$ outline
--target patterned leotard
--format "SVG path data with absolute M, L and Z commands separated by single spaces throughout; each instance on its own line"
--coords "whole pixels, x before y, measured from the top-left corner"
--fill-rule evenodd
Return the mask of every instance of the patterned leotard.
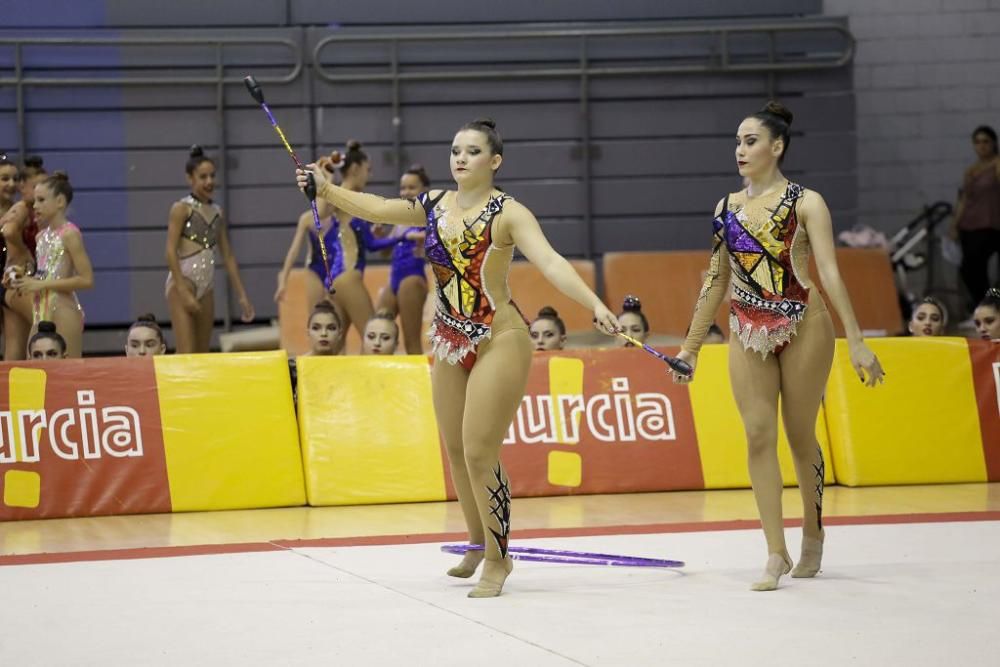
M 720 276 L 726 271 L 731 275 L 732 295 L 730 306 L 730 329 L 745 349 L 753 349 L 766 357 L 769 353 L 778 354 L 791 340 L 807 309 L 811 286 L 808 275 L 810 247 L 804 226 L 799 223 L 795 205 L 806 191 L 802 186 L 789 182 L 782 193 L 748 200 L 745 191 L 726 197 L 721 213 L 713 220 L 714 244 L 710 267 L 699 300 L 695 316 Z M 722 267 L 723 249 L 728 256 L 728 267 Z
M 434 273 L 437 299 L 436 312 L 429 334 L 433 352 L 437 359 L 471 368 L 479 345 L 500 331 L 527 325 L 511 298 L 506 279 L 513 253 L 513 245 L 501 247 L 494 244 L 493 227 L 510 197 L 503 193 L 493 193 L 475 220 L 464 220 L 457 212 L 451 213 L 455 195 L 449 191 L 432 199 L 427 192 L 417 198 L 424 208 L 427 218 L 425 253 Z

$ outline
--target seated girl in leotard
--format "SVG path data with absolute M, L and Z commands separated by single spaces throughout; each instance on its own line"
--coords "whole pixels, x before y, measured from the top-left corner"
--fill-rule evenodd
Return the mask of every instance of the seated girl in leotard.
M 67 345 L 65 339 L 57 332 L 56 325 L 52 322 L 43 320 L 38 323 L 37 331 L 31 338 L 27 346 L 27 355 L 30 360 L 52 360 L 65 359 L 67 355 Z
M 565 325 L 555 309 L 550 306 L 544 306 L 538 313 L 536 318 L 529 327 L 529 333 L 536 351 L 560 350 L 564 349 L 567 339 Z
M 394 355 L 398 346 L 399 330 L 393 313 L 388 311 L 377 311 L 366 325 L 362 342 L 362 354 L 369 355 Z
M 125 348 L 126 357 L 141 357 L 161 355 L 166 353 L 165 340 L 162 331 L 153 314 L 149 313 L 139 316 L 129 329 Z
M 622 311 L 618 316 L 618 321 L 624 333 L 642 343 L 646 342 L 649 336 L 650 328 L 647 318 L 643 312 L 639 298 L 632 295 L 627 295 L 623 302 Z M 633 347 L 632 342 L 624 341 L 624 347 Z

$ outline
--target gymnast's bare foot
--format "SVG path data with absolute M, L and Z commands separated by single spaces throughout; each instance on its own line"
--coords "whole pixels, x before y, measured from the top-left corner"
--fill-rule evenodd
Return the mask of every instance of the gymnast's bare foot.
M 809 578 L 813 577 L 820 571 L 823 552 L 824 539 L 825 535 L 821 533 L 819 538 L 803 537 L 800 559 L 791 573 L 792 578 Z
M 502 561 L 486 561 L 482 575 L 475 588 L 468 593 L 469 598 L 479 598 L 496 597 L 500 595 L 506 579 L 513 569 L 513 560 L 508 556 Z
M 776 590 L 781 576 L 788 573 L 792 567 L 792 563 L 786 554 L 778 553 L 773 553 L 769 556 L 763 577 L 751 586 L 751 590 L 756 591 L 769 591 Z
M 474 550 L 466 551 L 459 565 L 454 566 L 447 571 L 447 575 L 459 578 L 468 578 L 473 575 L 484 557 L 484 550 Z

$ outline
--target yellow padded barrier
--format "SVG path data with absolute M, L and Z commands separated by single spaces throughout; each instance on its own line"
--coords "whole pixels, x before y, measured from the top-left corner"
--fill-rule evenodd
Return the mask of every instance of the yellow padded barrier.
M 885 384 L 873 389 L 863 386 L 850 364 L 846 341 L 839 340 L 826 398 L 826 410 L 838 482 L 851 486 L 986 481 L 987 477 L 968 347 L 965 338 L 900 338 L 868 340 L 887 373 Z
M 298 411 L 308 499 L 310 505 L 332 505 L 446 500 L 443 459 L 431 397 L 429 363 L 425 356 L 397 356 L 381 358 L 377 364 L 369 357 L 299 357 L 298 362 Z
M 304 484 L 286 355 L 282 350 L 254 353 L 155 356 L 155 368 L 172 511 L 213 510 L 301 505 L 305 503 Z

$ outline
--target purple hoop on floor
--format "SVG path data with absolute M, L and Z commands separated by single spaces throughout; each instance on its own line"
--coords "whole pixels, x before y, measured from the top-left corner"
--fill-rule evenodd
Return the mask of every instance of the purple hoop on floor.
M 644 567 L 677 568 L 685 566 L 683 561 L 619 555 L 525 547 L 509 547 L 508 554 L 515 560 L 568 564 L 593 565 L 628 567 Z M 451 544 L 440 547 L 443 552 L 458 555 L 463 555 L 467 552 L 484 550 L 482 545 L 459 544 Z

